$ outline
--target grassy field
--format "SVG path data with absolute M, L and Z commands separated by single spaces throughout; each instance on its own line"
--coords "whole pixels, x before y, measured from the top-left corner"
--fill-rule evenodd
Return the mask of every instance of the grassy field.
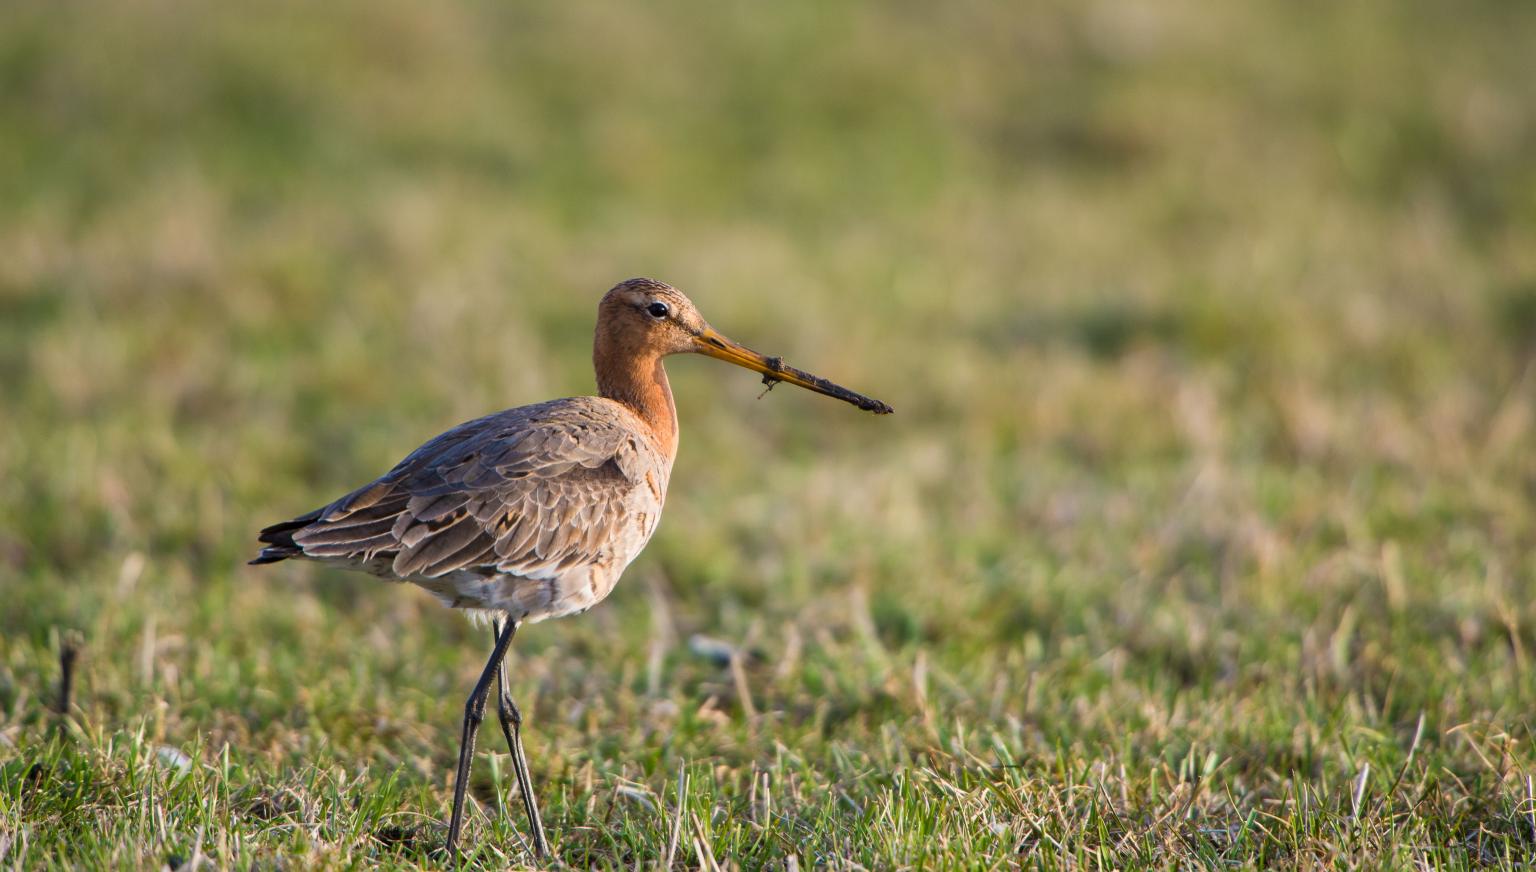
M 565 866 L 716 868 L 1518 868 L 1536 856 L 1536 45 L 1536 6 L 1500 2 L 1220 3 L 560 3 L 23 3 L 0 9 L 0 865 L 21 868 L 439 868 L 461 710 L 490 636 L 416 590 L 306 566 L 246 567 L 259 526 L 311 508 L 380 473 L 431 434 L 496 408 L 591 391 L 590 336 L 597 297 L 618 279 L 647 274 L 678 284 L 727 335 L 894 404 L 880 419 L 699 359 L 671 364 L 684 433 L 665 523 L 609 601 L 583 617 L 526 628 L 510 658 L 549 833 Z M 482 740 L 467 833 L 470 863 L 486 868 L 532 863 L 505 749 L 492 728 Z M 67 716 L 55 714 L 62 651 L 79 646 L 78 677 Z

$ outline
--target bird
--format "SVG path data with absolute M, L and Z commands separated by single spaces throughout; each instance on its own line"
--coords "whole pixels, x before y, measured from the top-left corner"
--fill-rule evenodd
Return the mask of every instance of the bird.
M 617 284 L 600 299 L 592 349 L 598 395 L 564 398 L 507 409 L 463 423 L 424 443 L 382 476 L 319 508 L 260 530 L 256 565 L 303 559 L 417 585 L 448 606 L 490 621 L 493 639 L 490 656 L 465 703 L 446 851 L 457 864 L 465 796 L 476 739 L 492 685 L 496 684 L 498 720 L 509 749 L 536 856 L 543 859 L 549 851 L 522 743 L 523 718 L 510 693 L 506 655 L 522 625 L 585 612 L 603 600 L 657 529 L 679 443 L 678 419 L 662 358 L 683 353 L 701 354 L 756 371 L 769 388 L 784 381 L 878 414 L 891 414 L 891 406 L 744 347 L 713 329 L 683 292 L 662 281 L 637 277 Z

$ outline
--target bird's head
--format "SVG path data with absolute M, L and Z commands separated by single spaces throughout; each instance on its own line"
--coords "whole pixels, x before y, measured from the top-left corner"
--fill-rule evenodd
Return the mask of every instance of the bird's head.
M 703 354 L 761 373 L 766 384 L 782 381 L 854 404 L 862 409 L 882 414 L 894 411 L 887 404 L 856 393 L 819 377 L 787 365 L 780 358 L 763 355 L 729 339 L 710 326 L 690 300 L 679 290 L 663 282 L 646 278 L 634 278 L 618 284 L 604 296 L 600 304 L 597 328 L 598 344 L 624 355 L 666 355 L 688 353 Z

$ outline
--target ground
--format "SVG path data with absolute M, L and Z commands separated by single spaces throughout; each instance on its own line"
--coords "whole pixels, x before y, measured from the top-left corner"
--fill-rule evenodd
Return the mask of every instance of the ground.
M 415 589 L 302 565 L 247 567 L 256 531 L 370 480 L 435 432 L 494 409 L 591 390 L 590 336 L 597 297 L 618 279 L 647 274 L 679 285 L 728 336 L 895 405 L 883 419 L 702 359 L 673 362 L 683 442 L 661 531 L 609 600 L 585 616 L 525 628 L 510 661 L 546 822 L 560 861 L 572 867 L 835 868 L 1519 868 L 1536 852 L 1536 53 L 1536 9 L 1518 3 L 1026 4 L 461 3 L 61 4 L 24 1 L 0 10 L 0 864 L 24 868 L 439 867 L 461 708 L 490 636 Z M 481 868 L 532 863 L 504 747 L 493 729 L 482 739 L 466 843 Z M 79 649 L 68 714 L 56 714 L 62 651 Z

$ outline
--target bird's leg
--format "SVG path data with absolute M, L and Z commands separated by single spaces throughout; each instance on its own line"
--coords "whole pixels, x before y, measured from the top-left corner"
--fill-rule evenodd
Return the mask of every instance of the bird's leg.
M 514 768 L 521 796 L 528 819 L 536 856 L 541 858 L 547 855 L 548 849 L 541 818 L 533 792 L 531 779 L 521 739 L 522 716 L 511 696 L 506 662 L 504 658 L 499 667 L 499 699 L 498 712 L 500 724 L 512 755 Z M 499 640 L 502 622 L 498 620 L 493 629 Z M 510 632 L 515 633 L 518 623 L 509 621 Z
M 516 624 L 510 624 L 504 633 L 498 633 L 493 650 L 480 677 L 466 702 L 462 731 L 460 752 L 455 782 L 453 808 L 447 841 L 447 847 L 452 862 L 456 867 L 458 860 L 458 839 L 462 826 L 463 808 L 473 757 L 476 733 L 483 719 L 487 695 L 498 674 L 498 668 L 503 661 L 516 628 Z

